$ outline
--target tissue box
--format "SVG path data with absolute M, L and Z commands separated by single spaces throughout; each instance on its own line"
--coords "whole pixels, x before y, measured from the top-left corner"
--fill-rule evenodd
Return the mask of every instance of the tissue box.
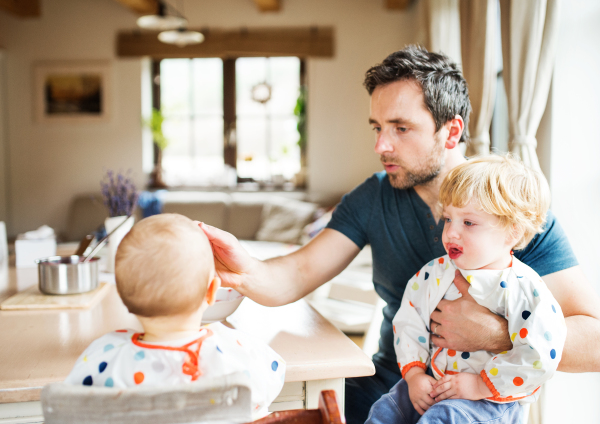
M 37 239 L 26 239 L 19 236 L 15 241 L 16 268 L 29 268 L 38 266 L 37 265 L 34 260 L 42 258 L 56 255 L 57 244 L 55 238 Z

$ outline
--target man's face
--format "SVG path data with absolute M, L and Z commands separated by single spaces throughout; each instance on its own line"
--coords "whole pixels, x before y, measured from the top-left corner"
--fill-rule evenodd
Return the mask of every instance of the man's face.
M 436 133 L 433 117 L 426 107 L 422 90 L 418 83 L 413 80 L 404 80 L 377 87 L 371 95 L 371 115 L 369 121 L 376 134 L 375 152 L 379 154 L 393 187 L 404 189 L 428 183 L 439 174 L 444 164 L 445 154 L 445 137 L 447 130 L 443 127 Z

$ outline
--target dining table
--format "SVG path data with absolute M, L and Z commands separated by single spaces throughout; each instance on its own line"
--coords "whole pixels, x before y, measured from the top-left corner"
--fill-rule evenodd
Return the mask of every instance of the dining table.
M 106 333 L 125 328 L 141 331 L 142 327 L 136 317 L 130 313 L 120 299 L 113 279 L 107 274 L 101 274 L 101 280 L 106 280 L 109 285 L 100 301 L 86 309 L 32 310 L 0 310 L 0 423 L 43 423 L 40 393 L 45 384 L 63 381 L 72 369 L 78 357 L 91 342 Z M 235 312 L 227 318 L 224 324 L 249 334 L 266 343 L 286 360 L 285 383 L 281 392 L 271 406 L 270 411 L 317 408 L 320 390 L 334 389 L 343 407 L 345 378 L 374 375 L 375 369 L 370 358 L 351 340 L 302 299 L 284 306 L 266 307 L 245 298 Z M 0 271 L 0 302 L 14 294 L 38 285 L 37 268 L 17 268 L 11 266 Z

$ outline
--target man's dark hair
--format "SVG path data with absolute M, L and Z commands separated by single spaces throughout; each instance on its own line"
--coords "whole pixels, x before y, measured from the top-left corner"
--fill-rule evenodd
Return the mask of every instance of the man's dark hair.
M 395 81 L 413 79 L 419 83 L 423 92 L 426 106 L 432 115 L 436 126 L 436 133 L 447 122 L 457 115 L 461 116 L 465 125 L 460 141 L 466 141 L 469 137 L 468 124 L 471 106 L 468 94 L 467 84 L 458 67 L 446 55 L 430 52 L 419 46 L 409 45 L 402 50 L 392 53 L 381 63 L 370 68 L 365 75 L 364 85 L 371 96 L 376 87 L 389 84 Z

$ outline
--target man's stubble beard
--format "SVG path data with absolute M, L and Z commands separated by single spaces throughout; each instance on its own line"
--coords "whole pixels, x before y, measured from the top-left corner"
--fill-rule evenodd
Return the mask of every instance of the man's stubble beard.
M 425 160 L 424 160 L 417 170 L 410 171 L 403 167 L 404 172 L 401 174 L 392 174 L 388 173 L 389 180 L 392 187 L 399 189 L 407 189 L 415 186 L 428 184 L 439 176 L 445 164 L 444 146 L 442 142 L 436 143 Z M 381 162 L 396 163 L 391 156 L 381 155 Z

